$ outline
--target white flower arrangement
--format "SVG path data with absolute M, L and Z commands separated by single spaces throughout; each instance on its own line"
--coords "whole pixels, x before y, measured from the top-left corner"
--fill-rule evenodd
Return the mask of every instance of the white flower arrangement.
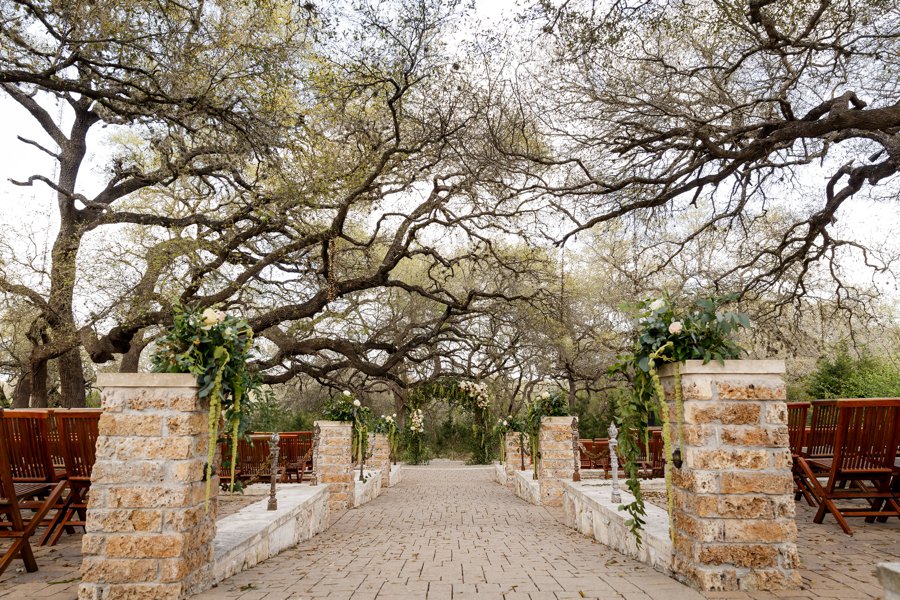
M 669 333 L 675 335 L 680 334 L 683 330 L 683 323 L 680 321 L 673 321 L 668 328 Z
M 353 406 L 357 407 L 357 408 L 361 406 L 361 404 L 360 400 L 356 399 L 353 402 Z
M 207 308 L 201 313 L 202 325 L 202 330 L 209 330 L 214 326 L 224 321 L 227 315 L 222 311 L 212 308 Z
M 474 399 L 476 406 L 481 409 L 487 409 L 490 405 L 490 400 L 486 389 L 483 384 L 478 384 L 467 381 L 463 381 L 459 383 L 459 388 Z
M 416 409 L 411 413 L 410 426 L 410 432 L 421 434 L 425 432 L 424 425 L 424 417 L 423 413 L 421 409 Z

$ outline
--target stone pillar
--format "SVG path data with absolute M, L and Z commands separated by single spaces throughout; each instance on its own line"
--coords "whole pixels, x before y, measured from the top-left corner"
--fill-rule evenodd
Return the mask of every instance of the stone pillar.
M 765 590 L 797 589 L 800 583 L 791 469 L 792 461 L 788 440 L 784 362 L 779 360 L 736 360 L 720 364 L 688 361 L 680 366 L 684 418 L 683 429 L 682 468 L 673 470 L 674 518 L 674 565 L 676 574 L 703 591 Z M 671 414 L 673 446 L 678 446 L 678 435 L 673 366 L 668 364 L 659 371 Z
M 523 461 L 526 469 L 532 465 L 531 459 L 529 453 L 529 435 L 516 432 L 508 432 L 504 434 L 505 456 L 506 459 L 504 465 L 505 472 L 510 475 L 514 472 L 522 470 Z M 523 442 L 520 448 L 520 438 Z
M 380 433 L 373 433 L 374 440 L 372 454 L 373 467 L 381 471 L 381 485 L 382 489 L 389 487 L 391 471 L 390 451 L 388 435 Z
M 354 494 L 354 487 L 352 463 L 352 422 L 316 421 L 315 426 L 318 433 L 318 443 L 315 449 L 314 463 L 318 484 L 325 484 L 329 486 L 328 497 L 329 511 L 332 521 L 344 511 L 352 507 Z
M 218 477 L 213 477 L 208 509 L 205 505 L 206 484 L 204 480 L 208 433 L 208 403 L 197 399 L 196 377 L 189 374 L 99 374 L 103 412 L 100 419 L 85 535 L 82 542 L 83 563 L 79 599 L 131 598 L 177 600 L 206 589 L 212 584 L 213 545 L 216 529 Z
M 539 451 L 538 476 L 540 491 L 541 504 L 545 506 L 562 506 L 563 502 L 564 487 L 563 480 L 571 481 L 574 472 L 575 456 L 573 441 L 573 427 L 577 428 L 577 417 L 567 416 L 565 417 L 543 417 L 540 428 L 539 439 L 540 446 Z

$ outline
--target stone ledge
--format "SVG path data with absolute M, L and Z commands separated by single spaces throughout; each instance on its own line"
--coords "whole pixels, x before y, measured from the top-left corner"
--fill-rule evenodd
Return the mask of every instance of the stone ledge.
M 392 487 L 396 485 L 402 481 L 402 464 L 393 464 L 391 468 L 388 480 L 388 487 Z
M 354 489 L 353 508 L 357 508 L 376 498 L 380 495 L 382 487 L 381 483 L 382 477 L 381 471 L 365 469 L 364 472 L 365 481 L 359 481 L 358 476 L 358 469 L 353 470 L 354 478 Z
M 215 559 L 213 570 L 214 583 L 218 583 L 271 557 L 323 531 L 328 525 L 328 486 L 309 486 L 304 484 L 292 485 L 288 484 L 277 488 L 278 511 L 267 511 L 268 497 L 247 507 L 217 522 L 217 533 L 214 541 Z
M 160 387 L 197 389 L 197 379 L 195 375 L 187 373 L 99 373 L 97 377 L 97 386 L 102 389 L 107 388 L 156 388 Z
M 884 600 L 900 600 L 900 563 L 881 563 L 877 565 L 877 572 L 879 581 L 884 589 L 885 593 Z
M 667 511 L 645 501 L 646 522 L 641 532 L 642 544 L 639 549 L 636 540 L 624 522 L 629 518 L 626 512 L 618 510 L 619 505 L 631 503 L 634 497 L 625 491 L 621 492 L 621 503 L 612 503 L 610 499 L 611 482 L 604 485 L 589 483 L 565 481 L 564 501 L 565 519 L 567 525 L 617 551 L 641 562 L 669 576 L 673 574 L 673 548 L 669 532 L 669 520 Z
M 506 472 L 505 466 L 503 463 L 496 462 L 494 465 L 494 480 L 498 483 L 502 485 L 506 485 L 508 483 L 509 479 Z
M 511 476 L 507 481 L 512 487 L 518 497 L 534 505 L 541 506 L 540 482 L 533 479 L 533 470 L 527 470 L 525 471 L 514 471 Z

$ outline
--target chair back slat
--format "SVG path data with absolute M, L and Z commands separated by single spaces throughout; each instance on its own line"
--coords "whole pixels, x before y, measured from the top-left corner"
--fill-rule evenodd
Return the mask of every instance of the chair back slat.
M 900 399 L 873 399 L 869 400 L 844 400 L 839 403 L 839 417 L 835 443 L 835 450 L 833 468 L 835 472 L 846 471 L 885 471 L 889 472 L 893 469 L 900 433 Z
M 83 482 L 89 482 L 93 466 L 96 460 L 95 450 L 99 431 L 99 422 L 101 411 L 90 409 L 72 409 L 56 412 L 56 416 L 61 448 L 67 475 L 69 479 Z
M 4 410 L 0 423 L 10 465 L 13 481 L 22 482 L 54 482 L 55 474 L 51 453 L 48 426 L 49 413 L 45 410 Z
M 805 445 L 806 427 L 809 405 L 808 403 L 788 403 L 788 425 L 789 443 L 792 454 L 797 455 L 801 454 L 802 450 Z
M 837 428 L 839 413 L 837 400 L 817 400 L 812 403 L 812 413 L 810 430 L 806 439 L 806 450 L 804 454 L 811 457 L 829 457 L 833 455 L 835 436 Z

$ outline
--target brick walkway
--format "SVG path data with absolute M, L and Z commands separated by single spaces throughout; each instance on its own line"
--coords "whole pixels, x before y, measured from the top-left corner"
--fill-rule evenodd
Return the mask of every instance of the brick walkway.
M 642 600 L 657 599 L 674 600 L 702 598 L 698 593 L 565 527 L 549 510 L 527 504 L 491 480 L 491 468 L 439 466 L 430 467 L 405 468 L 403 482 L 360 509 L 349 511 L 327 531 L 291 550 L 229 580 L 194 599 L 238 598 L 242 600 L 268 600 L 322 598 L 338 599 L 433 600 L 476 598 L 483 600 L 544 600 L 591 598 Z

